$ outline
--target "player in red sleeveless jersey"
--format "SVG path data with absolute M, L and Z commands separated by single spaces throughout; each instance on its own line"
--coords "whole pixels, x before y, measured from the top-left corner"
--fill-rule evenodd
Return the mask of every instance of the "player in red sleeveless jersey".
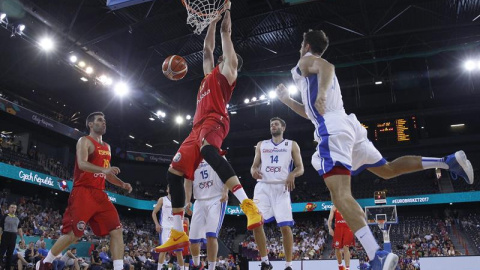
M 348 226 L 341 213 L 337 210 L 335 206 L 332 206 L 328 220 L 329 233 L 333 238 L 333 248 L 335 248 L 335 252 L 339 266 L 339 270 L 349 270 L 350 264 L 350 252 L 349 248 L 355 246 L 355 239 L 353 233 Z M 343 267 L 342 262 L 342 254 L 341 250 L 343 247 L 343 255 L 345 262 L 345 267 Z M 335 227 L 333 231 L 332 227 L 332 220 L 335 219 Z
M 105 192 L 105 180 L 130 192 L 132 191 L 131 185 L 120 180 L 116 175 L 120 173 L 120 168 L 110 166 L 111 154 L 110 146 L 101 139 L 106 131 L 106 122 L 103 112 L 94 112 L 87 117 L 86 125 L 90 135 L 79 138 L 76 148 L 76 153 L 73 188 L 69 196 L 68 205 L 63 217 L 62 231 L 63 235 L 58 239 L 44 259 L 40 261 L 37 269 L 44 270 L 52 269 L 52 261 L 66 248 L 77 241 L 83 234 L 88 223 L 96 236 L 110 236 L 110 244 L 113 262 L 115 270 L 123 270 L 123 255 L 124 249 L 123 232 L 117 211 Z
M 167 179 L 171 192 L 172 210 L 174 219 L 170 237 L 164 244 L 156 248 L 159 253 L 185 247 L 189 244 L 189 239 L 182 229 L 182 221 L 185 202 L 184 177 L 193 181 L 194 172 L 203 158 L 207 161 L 234 195 L 241 201 L 241 207 L 248 219 L 247 228 L 251 230 L 263 224 L 263 219 L 253 201 L 248 198 L 231 166 L 220 154 L 222 144 L 229 131 L 230 120 L 226 106 L 230 100 L 235 86 L 239 68 L 241 67 L 241 59 L 236 55 L 231 38 L 231 32 L 230 1 L 228 1 L 221 27 L 222 54 L 215 67 L 213 53 L 215 46 L 215 37 L 216 25 L 222 16 L 217 17 L 209 26 L 204 43 L 203 65 L 205 77 L 201 83 L 197 96 L 197 106 L 194 118 L 192 131 L 182 144 L 173 159 L 167 174 Z

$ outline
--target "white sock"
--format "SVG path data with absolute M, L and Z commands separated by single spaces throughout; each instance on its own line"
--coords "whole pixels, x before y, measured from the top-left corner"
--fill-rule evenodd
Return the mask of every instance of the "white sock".
M 123 260 L 113 260 L 113 264 L 114 270 L 122 270 L 123 268 Z
M 189 270 L 189 267 L 188 266 L 184 266 L 184 270 Z
M 216 264 L 216 262 L 208 262 L 208 270 L 215 270 Z
M 366 225 L 358 230 L 355 234 L 355 235 L 359 240 L 367 253 L 368 256 L 371 261 L 375 258 L 375 254 L 379 247 L 368 225 Z
M 240 202 L 242 203 L 245 199 L 249 199 L 248 198 L 241 184 L 238 184 L 232 188 L 232 192 L 239 201 Z
M 261 261 L 267 263 L 268 265 L 269 261 L 268 256 L 263 256 L 265 257 L 261 257 Z
M 181 213 L 177 214 L 173 214 L 173 229 L 177 230 L 178 231 L 183 232 L 183 210 Z
M 291 262 L 286 262 L 285 268 L 290 267 L 292 266 L 292 262 L 290 261 Z
M 164 264 L 159 261 L 157 265 L 157 270 L 161 270 L 163 266 L 163 265 Z
M 438 158 L 426 157 L 422 157 L 422 165 L 423 169 L 439 168 L 444 169 L 449 169 L 449 167 L 445 162 L 445 158 Z
M 192 256 L 194 266 L 199 266 L 200 264 L 200 256 Z
M 52 254 L 52 253 L 50 250 L 44 260 L 44 263 L 49 263 L 53 262 L 54 259 L 55 261 L 56 256 Z

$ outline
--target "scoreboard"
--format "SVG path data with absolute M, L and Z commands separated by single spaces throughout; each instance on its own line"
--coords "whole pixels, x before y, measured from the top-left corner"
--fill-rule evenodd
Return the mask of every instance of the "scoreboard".
M 408 144 L 416 141 L 417 137 L 417 125 L 416 116 L 406 117 L 402 118 L 390 119 L 384 121 L 366 122 L 362 122 L 362 126 L 366 128 L 368 132 L 368 136 L 370 140 L 380 145 L 399 145 Z

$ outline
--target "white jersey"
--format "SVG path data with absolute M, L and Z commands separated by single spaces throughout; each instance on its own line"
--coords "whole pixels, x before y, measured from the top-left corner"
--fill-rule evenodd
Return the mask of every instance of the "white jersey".
M 261 167 L 262 179 L 258 180 L 264 183 L 285 183 L 289 173 L 293 170 L 292 147 L 293 141 L 285 139 L 281 142 L 279 144 L 275 144 L 272 139 L 262 141 L 260 145 L 261 159 Z
M 195 170 L 194 174 L 193 189 L 193 195 L 196 200 L 203 200 L 222 196 L 224 185 L 220 178 L 210 165 L 204 160 L 199 164 L 199 167 Z
M 324 117 L 330 113 L 345 113 L 341 91 L 336 75 L 334 75 L 331 88 L 326 91 L 326 104 L 325 113 L 323 118 L 315 108 L 315 103 L 318 92 L 319 79 L 316 73 L 306 77 L 301 76 L 301 72 L 298 63 L 291 71 L 293 79 L 301 94 L 302 102 L 305 107 L 305 112 L 316 128 L 314 136 L 317 141 L 321 140 L 318 131 L 319 125 L 324 122 Z M 305 56 L 313 55 L 311 53 L 307 53 Z
M 163 204 L 162 206 L 160 215 L 159 220 L 160 225 L 165 229 L 171 229 L 173 226 L 173 222 L 172 207 L 171 200 L 167 197 L 169 196 L 164 196 L 163 199 Z

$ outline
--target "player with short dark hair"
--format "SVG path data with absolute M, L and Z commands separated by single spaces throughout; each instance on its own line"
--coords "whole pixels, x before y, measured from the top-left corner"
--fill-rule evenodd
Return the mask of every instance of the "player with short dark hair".
M 73 186 L 63 218 L 62 230 L 63 234 L 54 244 L 46 257 L 39 262 L 38 270 L 52 270 L 52 262 L 60 253 L 70 245 L 76 242 L 83 234 L 88 223 L 96 236 L 110 236 L 110 247 L 112 255 L 114 270 L 123 270 L 123 254 L 124 250 L 123 231 L 117 211 L 105 192 L 105 180 L 130 192 L 132 191 L 132 186 L 116 176 L 120 173 L 119 167 L 112 167 L 110 163 L 111 157 L 110 145 L 103 141 L 102 137 L 106 132 L 106 122 L 105 115 L 100 112 L 94 112 L 87 117 L 86 125 L 90 135 L 81 137 L 77 143 Z

